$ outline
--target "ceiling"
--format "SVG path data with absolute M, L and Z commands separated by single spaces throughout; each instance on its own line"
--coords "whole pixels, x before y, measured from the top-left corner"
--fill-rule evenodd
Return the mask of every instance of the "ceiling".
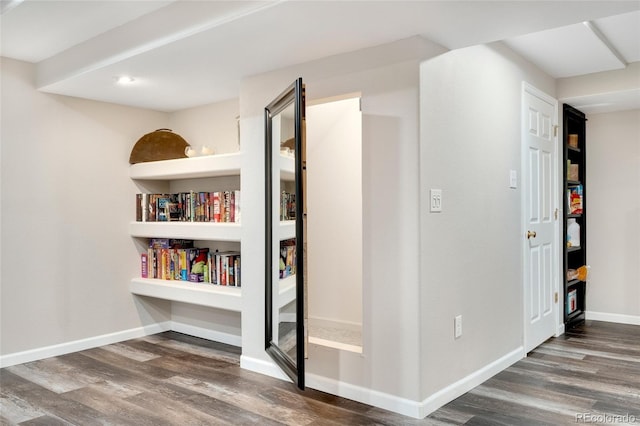
M 173 111 L 238 97 L 242 78 L 317 59 L 418 36 L 452 49 L 501 40 L 552 76 L 558 78 L 625 68 L 626 64 L 640 61 L 640 1 L 401 1 L 346 1 L 280 0 L 276 1 L 110 0 L 1 0 L 0 51 L 2 56 L 36 63 L 38 89 L 48 92 L 164 111 Z M 624 98 L 634 106 L 640 109 L 640 97 L 637 92 Z M 115 78 L 124 75 L 134 77 L 132 84 L 118 85 Z

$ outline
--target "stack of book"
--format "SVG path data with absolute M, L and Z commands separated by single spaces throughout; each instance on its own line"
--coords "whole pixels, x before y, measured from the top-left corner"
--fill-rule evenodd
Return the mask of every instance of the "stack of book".
M 141 278 L 151 278 L 165 280 L 177 280 L 228 286 L 241 287 L 240 270 L 240 253 L 236 251 L 212 252 L 207 248 L 195 248 L 193 240 L 188 240 L 157 238 L 151 238 L 146 253 L 141 253 Z
M 146 222 L 159 221 L 217 222 L 228 223 L 239 223 L 241 218 L 240 195 L 240 190 L 232 190 L 228 191 L 204 192 L 184 192 L 172 194 L 150 194 L 142 193 L 136 194 L 136 221 Z

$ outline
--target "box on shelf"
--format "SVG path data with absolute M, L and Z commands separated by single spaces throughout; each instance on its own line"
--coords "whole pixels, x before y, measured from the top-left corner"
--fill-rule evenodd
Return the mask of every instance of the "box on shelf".
M 583 193 L 583 189 L 582 185 L 578 185 L 569 189 L 568 188 L 568 192 L 569 214 L 583 214 L 583 198 L 582 200 Z
M 574 289 L 570 291 L 569 290 L 567 297 L 567 314 L 570 314 L 577 310 L 577 291 L 578 290 Z
M 578 134 L 569 134 L 568 137 L 568 143 L 570 147 L 574 148 L 578 148 Z
M 571 164 L 569 165 L 568 174 L 568 180 L 575 181 L 579 181 L 579 165 L 577 164 Z

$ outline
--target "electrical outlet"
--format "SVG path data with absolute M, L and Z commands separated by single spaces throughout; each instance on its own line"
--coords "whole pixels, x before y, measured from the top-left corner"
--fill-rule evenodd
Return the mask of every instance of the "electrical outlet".
M 459 315 L 455 317 L 454 322 L 454 338 L 460 338 L 462 335 L 462 315 Z
M 431 189 L 430 192 L 430 211 L 433 212 L 441 212 L 442 210 L 442 190 L 440 189 Z

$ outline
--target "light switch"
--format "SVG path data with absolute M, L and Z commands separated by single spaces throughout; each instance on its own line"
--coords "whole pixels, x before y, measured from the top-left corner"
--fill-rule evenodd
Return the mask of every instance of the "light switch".
M 433 212 L 441 212 L 442 210 L 442 190 L 440 189 L 431 189 L 430 192 L 430 211 Z
M 517 188 L 517 171 L 515 170 L 510 170 L 510 188 Z

